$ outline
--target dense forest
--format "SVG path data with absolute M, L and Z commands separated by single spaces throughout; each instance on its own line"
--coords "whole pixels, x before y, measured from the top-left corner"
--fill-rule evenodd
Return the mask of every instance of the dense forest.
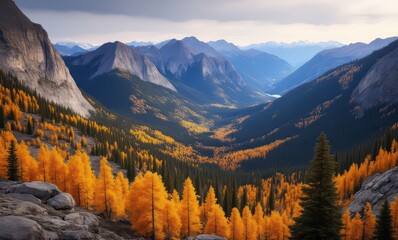
M 308 193 L 303 192 L 307 185 L 304 172 L 295 172 L 288 174 L 277 173 L 266 178 L 260 173 L 226 170 L 221 166 L 202 156 L 194 150 L 157 131 L 141 126 L 136 126 L 98 106 L 99 112 L 95 120 L 89 120 L 76 115 L 72 111 L 50 103 L 32 91 L 22 86 L 11 76 L 0 72 L 0 125 L 2 129 L 0 139 L 0 178 L 13 180 L 50 182 L 72 195 L 78 205 L 114 220 L 123 217 L 130 217 L 132 228 L 140 235 L 157 239 L 176 239 L 201 233 L 213 234 L 232 239 L 285 239 L 291 236 L 291 228 L 303 212 L 302 200 Z M 374 141 L 371 148 L 362 145 L 349 152 L 343 160 L 337 155 L 332 155 L 333 162 L 340 166 L 333 178 L 337 196 L 336 203 L 342 207 L 347 207 L 355 192 L 366 178 L 376 173 L 381 173 L 397 166 L 398 148 L 395 138 L 398 125 L 393 125 L 383 137 Z M 372 212 L 371 205 L 367 204 L 363 213 L 358 213 L 353 216 L 346 210 L 342 216 L 342 225 L 340 233 L 345 239 L 371 239 L 376 228 L 376 219 Z M 394 231 L 397 232 L 398 198 L 390 204 Z M 100 156 L 99 169 L 93 170 L 90 156 Z M 108 161 L 121 165 L 121 171 L 115 172 Z M 31 136 L 22 140 L 16 140 L 20 134 Z M 37 149 L 37 157 L 32 156 L 31 149 Z M 234 155 L 248 154 L 238 152 Z

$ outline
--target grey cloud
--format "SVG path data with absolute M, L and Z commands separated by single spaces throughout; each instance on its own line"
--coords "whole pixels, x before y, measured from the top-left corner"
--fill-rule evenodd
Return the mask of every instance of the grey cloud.
M 331 1 L 309 0 L 286 0 L 277 2 L 266 0 L 252 0 L 248 1 L 234 0 L 203 0 L 199 1 L 187 0 L 16 0 L 16 2 L 21 8 L 31 10 L 75 11 L 79 11 L 97 14 L 103 14 L 124 15 L 132 17 L 140 17 L 160 19 L 171 21 L 186 21 L 196 19 L 223 21 L 265 21 L 275 23 L 287 24 L 294 23 L 323 24 L 325 25 L 330 24 L 343 23 L 349 20 L 349 16 L 343 14 L 341 4 Z

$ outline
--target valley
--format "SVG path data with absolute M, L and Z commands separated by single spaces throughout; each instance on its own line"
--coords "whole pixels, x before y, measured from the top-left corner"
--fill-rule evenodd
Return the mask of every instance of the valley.
M 398 183 L 394 175 L 398 164 L 398 37 L 378 38 L 366 43 L 343 44 L 337 41 L 280 43 L 268 42 L 236 45 L 223 39 L 209 41 L 194 36 L 173 38 L 163 41 L 139 41 L 133 38 L 124 42 L 117 39 L 96 44 L 60 41 L 53 45 L 52 38 L 41 25 L 32 22 L 19 1 L 3 0 L 0 4 L 0 239 L 28 239 L 29 234 L 35 239 L 325 239 L 372 239 L 382 233 L 381 219 L 388 209 L 391 222 L 390 237 L 377 239 L 397 239 L 398 192 L 394 186 Z

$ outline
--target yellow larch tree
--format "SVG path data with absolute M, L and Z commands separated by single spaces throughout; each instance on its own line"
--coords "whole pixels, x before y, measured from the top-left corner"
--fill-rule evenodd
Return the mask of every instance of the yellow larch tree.
M 50 158 L 50 152 L 47 146 L 48 145 L 43 144 L 40 148 L 38 154 L 38 172 L 40 176 L 40 179 L 46 182 L 48 182 L 50 178 L 50 168 L 49 164 Z
M 211 207 L 209 212 L 207 216 L 207 222 L 205 226 L 204 232 L 207 234 L 216 235 L 226 238 L 229 238 L 230 234 L 230 230 L 228 222 L 228 220 L 225 216 L 225 214 L 223 210 L 219 204 L 214 203 Z
M 109 165 L 107 159 L 103 157 L 100 161 L 99 175 L 95 185 L 95 195 L 94 202 L 95 208 L 98 213 L 104 213 L 109 218 L 111 218 L 115 208 L 114 204 L 117 204 L 115 200 L 115 180 L 112 174 L 112 169 Z
M 82 162 L 82 161 L 79 155 L 72 155 L 69 159 L 67 164 L 69 170 L 67 180 L 68 178 L 67 185 L 67 192 L 68 192 L 72 195 L 76 202 L 77 206 L 82 206 L 83 202 L 82 204 L 83 186 L 85 177 L 84 174 L 84 168 Z
M 256 240 L 257 238 L 257 224 L 255 220 L 254 220 L 250 210 L 248 206 L 245 206 L 243 209 L 242 213 L 242 217 L 244 225 L 243 239 L 248 240 Z
M 89 157 L 86 152 L 79 152 L 80 157 L 83 165 L 84 175 L 84 182 L 82 186 L 83 198 L 83 205 L 86 209 L 90 209 L 93 205 L 94 201 L 94 195 L 96 179 L 93 169 L 91 167 L 91 162 Z
M 8 179 L 8 175 L 7 171 L 8 163 L 7 158 L 8 160 L 8 154 L 6 146 L 6 142 L 1 135 L 0 140 L 0 178 L 4 179 Z
M 125 212 L 125 203 L 124 199 L 125 199 L 128 192 L 128 179 L 124 177 L 123 173 L 119 171 L 116 177 L 114 187 L 115 197 L 115 201 L 117 205 L 115 209 L 115 213 L 116 217 L 123 217 Z
M 64 185 L 63 181 L 64 177 L 63 174 L 64 160 L 60 153 L 58 151 L 56 147 L 53 147 L 49 154 L 48 159 L 48 170 L 49 168 L 47 179 L 50 182 L 56 185 L 60 188 Z
M 271 212 L 270 219 L 270 224 L 269 222 L 270 229 L 270 233 L 271 239 L 283 239 L 284 232 L 285 230 L 283 221 L 282 217 L 278 211 L 275 210 Z
M 141 211 L 144 211 L 136 206 L 136 204 L 139 200 L 139 196 L 138 192 L 143 191 L 143 186 L 142 181 L 143 183 L 143 177 L 142 173 L 139 173 L 135 178 L 133 182 L 130 184 L 130 188 L 125 199 L 125 208 L 127 213 L 130 217 L 131 222 L 132 226 L 134 221 L 141 215 Z
M 263 220 L 264 225 L 263 226 L 265 239 L 271 239 L 271 235 L 270 222 L 270 216 L 265 215 L 264 218 L 264 222 Z
M 131 203 L 126 204 L 128 212 L 130 213 L 130 219 L 133 229 L 141 235 L 155 239 L 165 239 L 165 234 L 164 229 L 166 224 L 165 221 L 165 209 L 167 201 L 167 193 L 160 175 L 147 171 L 143 177 L 137 176 L 132 184 L 126 201 Z
M 239 240 L 244 239 L 244 224 L 239 211 L 237 208 L 233 208 L 231 212 L 230 221 L 230 239 L 233 240 Z
M 78 152 L 69 158 L 67 165 L 68 171 L 67 184 L 67 190 L 74 198 L 77 204 L 78 205 L 90 209 L 93 204 L 94 190 L 95 176 L 92 170 L 90 165 L 90 161 L 86 153 Z
M 347 208 L 342 217 L 342 222 L 343 226 L 340 232 L 342 239 L 346 240 L 350 239 L 347 237 L 349 237 L 351 230 L 351 220 L 350 213 L 348 209 Z
M 391 202 L 390 205 L 392 217 L 393 235 L 394 239 L 398 239 L 398 196 L 397 196 L 393 199 L 395 200 Z
M 366 202 L 363 215 L 362 234 L 362 240 L 369 240 L 373 239 L 373 235 L 375 230 L 376 220 L 376 218 L 374 214 L 373 215 L 372 207 L 370 203 L 371 202 Z
M 257 228 L 258 236 L 259 239 L 263 239 L 265 238 L 264 223 L 264 212 L 262 207 L 260 203 L 257 203 L 255 210 L 254 216 L 253 216 L 257 224 Z
M 180 233 L 182 224 L 180 219 L 178 207 L 176 203 L 173 199 L 169 199 L 166 203 L 164 214 L 164 230 L 166 238 L 167 239 L 177 240 L 180 239 Z
M 363 225 L 360 214 L 357 212 L 355 215 L 355 217 L 351 219 L 351 230 L 348 235 L 347 238 L 351 240 L 361 240 L 363 236 L 362 235 L 362 225 Z
M 197 235 L 201 230 L 200 214 L 198 198 L 196 194 L 195 189 L 189 176 L 184 183 L 183 196 L 181 202 L 181 214 L 180 212 L 182 225 L 181 232 L 183 237 L 192 236 Z
M 206 224 L 208 220 L 208 216 L 211 210 L 213 205 L 216 204 L 217 200 L 214 189 L 212 186 L 210 186 L 207 193 L 205 200 L 201 207 L 201 218 L 203 225 L 207 225 Z
M 20 141 L 22 142 L 16 146 L 16 153 L 18 161 L 19 173 L 20 176 L 22 181 L 32 181 L 39 180 L 37 170 L 38 172 L 38 164 L 36 160 L 32 157 L 28 148 L 24 141 Z

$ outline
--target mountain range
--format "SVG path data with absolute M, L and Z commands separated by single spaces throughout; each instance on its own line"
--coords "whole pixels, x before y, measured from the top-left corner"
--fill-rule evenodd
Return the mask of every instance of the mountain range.
M 324 50 L 343 46 L 344 44 L 335 41 L 321 42 L 315 42 L 301 41 L 290 43 L 278 42 L 270 41 L 272 42 L 259 43 L 241 47 L 242 49 L 246 50 L 250 49 L 254 49 L 275 55 L 285 60 L 295 68 L 299 67 L 309 60 L 319 52 Z
M 293 67 L 286 61 L 274 55 L 259 51 L 254 49 L 242 50 L 233 44 L 229 43 L 224 40 L 220 40 L 207 43 L 227 59 L 233 64 L 249 86 L 254 89 L 261 90 L 263 91 L 286 76 L 293 71 Z
M 379 49 L 398 39 L 397 37 L 390 37 L 392 38 L 380 39 L 376 39 L 368 44 L 364 43 L 355 43 L 344 46 L 338 48 L 334 48 L 322 51 L 315 55 L 314 57 L 288 76 L 273 86 L 270 92 L 278 94 L 283 94 L 301 84 L 312 80 L 324 73 L 340 65 L 362 58 Z
M 160 48 L 152 46 L 136 47 L 137 51 L 148 56 L 174 85 L 181 94 L 191 100 L 199 104 L 218 104 L 238 106 L 247 106 L 259 102 L 265 98 L 249 88 L 244 80 L 233 65 L 219 53 L 209 45 L 193 37 L 188 37 L 181 40 L 172 39 Z

